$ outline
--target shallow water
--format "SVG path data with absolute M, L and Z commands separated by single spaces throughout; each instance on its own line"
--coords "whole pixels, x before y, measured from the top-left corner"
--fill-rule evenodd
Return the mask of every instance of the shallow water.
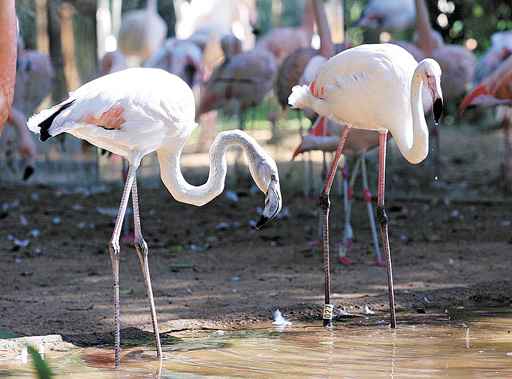
M 294 377 L 401 378 L 497 378 L 512 377 L 512 312 L 503 310 L 474 312 L 458 316 L 458 320 L 448 322 L 446 317 L 424 323 L 401 323 L 394 332 L 385 324 L 378 322 L 370 326 L 338 323 L 334 330 L 326 330 L 317 325 L 295 323 L 291 326 L 281 330 L 271 327 L 232 332 L 217 331 L 181 332 L 177 343 L 164 347 L 164 358 L 161 367 L 152 348 L 142 348 L 123 349 L 122 369 L 112 370 L 112 355 L 110 349 L 91 348 L 74 350 L 70 353 L 51 353 L 46 356 L 57 377 L 96 378 L 149 378 L 242 377 Z M 0 361 L 0 377 L 18 378 L 31 377 L 31 366 L 17 361 L 8 363 Z

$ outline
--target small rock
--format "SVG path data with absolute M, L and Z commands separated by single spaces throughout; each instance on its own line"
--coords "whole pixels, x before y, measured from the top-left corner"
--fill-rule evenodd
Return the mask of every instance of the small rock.
M 457 210 L 453 210 L 450 215 L 451 218 L 456 219 L 460 219 L 461 217 L 461 215 L 459 211 Z
M 230 228 L 230 224 L 226 222 L 222 222 L 218 224 L 217 224 L 215 228 L 218 230 L 228 230 Z
M 375 314 L 375 310 L 374 312 L 367 304 L 365 304 L 364 309 L 364 313 L 367 315 L 373 315 Z
M 273 313 L 273 320 L 272 324 L 278 326 L 286 326 L 291 325 L 291 322 L 283 317 L 283 316 L 279 309 L 276 309 Z
M 28 246 L 30 244 L 30 240 L 26 239 L 27 240 L 20 240 L 16 238 L 13 241 L 14 245 L 20 247 L 20 248 L 24 248 Z
M 226 191 L 225 196 L 225 198 L 231 202 L 236 203 L 240 202 L 239 201 L 239 197 L 237 193 L 233 191 Z

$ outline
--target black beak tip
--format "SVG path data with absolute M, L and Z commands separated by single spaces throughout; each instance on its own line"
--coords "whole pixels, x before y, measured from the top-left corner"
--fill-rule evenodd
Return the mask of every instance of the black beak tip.
M 25 168 L 22 179 L 24 180 L 22 181 L 27 181 L 33 174 L 35 170 L 34 169 L 34 168 L 30 165 Z
M 438 123 L 441 118 L 443 111 L 443 102 L 441 98 L 437 98 L 434 102 L 433 107 L 434 120 L 436 124 Z
M 270 219 L 269 218 L 262 215 L 260 219 L 256 225 L 256 229 L 259 230 L 261 230 L 262 227 L 270 221 Z

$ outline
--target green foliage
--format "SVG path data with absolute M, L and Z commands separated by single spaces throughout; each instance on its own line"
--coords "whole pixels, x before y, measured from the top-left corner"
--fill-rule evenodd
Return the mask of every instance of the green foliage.
M 35 348 L 31 346 L 28 346 L 27 349 L 31 357 L 33 366 L 38 379 L 52 379 L 54 376 L 50 368 L 46 362 Z

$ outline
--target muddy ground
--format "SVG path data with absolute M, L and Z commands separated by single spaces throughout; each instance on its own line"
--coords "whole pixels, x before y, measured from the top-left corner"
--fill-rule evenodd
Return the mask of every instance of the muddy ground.
M 239 186 L 240 202 L 234 203 L 222 196 L 202 208 L 183 205 L 173 200 L 162 186 L 141 189 L 143 231 L 150 249 L 150 266 L 161 332 L 191 328 L 239 328 L 270 319 L 272 311 L 277 308 L 293 320 L 319 320 L 323 298 L 322 254 L 310 245 L 317 237 L 316 198 L 304 198 L 300 192 L 300 162 L 291 164 L 285 160 L 296 140 L 286 139 L 279 151 L 284 201 L 290 215 L 259 232 L 251 228 L 248 221 L 258 219 L 256 208 L 263 205 L 263 194 L 250 194 L 248 181 Z M 452 128 L 443 135 L 443 168 L 440 184 L 432 184 L 432 168 L 427 164 L 412 168 L 390 148 L 387 203 L 391 220 L 391 242 L 399 320 L 406 313 L 437 313 L 459 306 L 510 305 L 512 284 L 510 269 L 512 262 L 512 202 L 499 190 L 500 134 L 483 134 L 470 130 Z M 60 334 L 75 344 L 96 344 L 109 342 L 112 329 L 112 290 L 110 262 L 106 247 L 113 225 L 112 217 L 99 214 L 96 207 L 112 208 L 118 205 L 122 189 L 114 186 L 103 192 L 89 196 L 64 192 L 49 186 L 2 185 L 1 196 L 2 203 L 0 241 L 0 333 L 26 335 Z M 363 314 L 366 305 L 376 312 L 379 319 L 387 316 L 386 270 L 373 265 L 370 232 L 364 204 L 357 200 L 353 213 L 355 240 L 350 256 L 354 263 L 350 268 L 333 263 L 332 288 L 334 301 L 338 308 L 354 314 Z M 151 325 L 144 287 L 135 251 L 129 244 L 123 244 L 121 252 L 121 306 L 122 328 L 128 331 L 151 330 Z M 335 257 L 335 245 L 342 236 L 342 213 L 340 197 L 334 193 L 332 219 L 334 223 L 333 261 Z M 201 163 L 188 170 L 200 179 L 205 170 Z M 227 230 L 217 229 L 221 222 L 231 224 Z M 30 234 L 35 227 L 41 232 L 36 238 Z M 27 247 L 22 246 L 25 238 L 31 241 Z M 204 156 L 197 156 L 196 162 L 203 162 Z

